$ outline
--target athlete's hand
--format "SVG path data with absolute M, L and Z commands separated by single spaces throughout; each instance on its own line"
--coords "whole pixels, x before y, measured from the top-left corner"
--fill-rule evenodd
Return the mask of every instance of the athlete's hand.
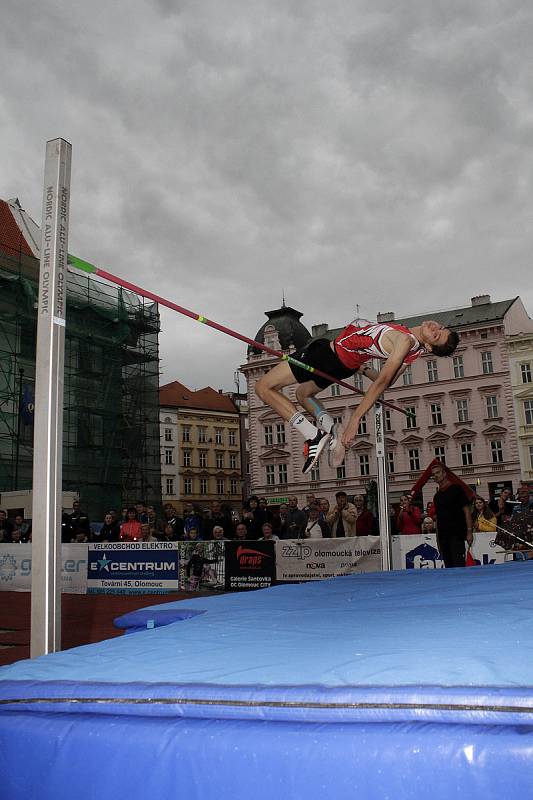
M 345 448 L 348 449 L 353 445 L 357 432 L 359 425 L 359 419 L 352 419 L 348 424 L 345 429 L 342 436 L 342 443 Z

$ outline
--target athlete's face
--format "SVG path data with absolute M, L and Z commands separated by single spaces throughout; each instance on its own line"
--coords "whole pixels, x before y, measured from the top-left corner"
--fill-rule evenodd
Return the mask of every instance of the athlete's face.
M 425 320 L 421 326 L 421 330 L 424 341 L 424 343 L 432 347 L 446 344 L 450 332 L 451 331 L 439 323 L 433 320 Z

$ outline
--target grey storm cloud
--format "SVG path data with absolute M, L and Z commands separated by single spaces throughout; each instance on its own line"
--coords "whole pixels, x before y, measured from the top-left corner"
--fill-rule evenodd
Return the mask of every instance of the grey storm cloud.
M 34 218 L 40 219 L 44 142 L 61 135 L 73 144 L 70 251 L 190 309 L 253 336 L 264 321 L 264 311 L 279 306 L 284 289 L 287 303 L 304 312 L 303 323 L 339 326 L 354 317 L 357 304 L 367 319 L 384 309 L 409 314 L 466 304 L 473 294 L 488 292 L 497 300 L 520 294 L 531 313 L 533 305 L 529 276 L 533 203 L 532 6 L 510 0 L 388 2 L 384 0 L 287 1 L 275 0 L 169 0 L 72 3 L 20 1 L 3 9 L 0 35 L 1 197 L 17 197 Z M 245 360 L 246 346 L 165 310 L 161 340 L 163 380 L 177 379 L 191 386 L 233 387 L 233 371 Z

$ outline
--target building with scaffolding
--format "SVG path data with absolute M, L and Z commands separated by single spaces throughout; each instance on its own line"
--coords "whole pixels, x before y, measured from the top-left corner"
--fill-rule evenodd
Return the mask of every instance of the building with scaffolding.
M 117 510 L 140 499 L 158 506 L 161 501 L 159 418 L 159 369 L 158 336 L 160 328 L 158 305 L 121 288 L 70 270 L 67 279 L 67 316 L 65 350 L 63 452 L 63 490 L 79 492 L 82 505 L 92 518 L 99 519 L 110 507 Z M 17 200 L 0 201 L 0 491 L 31 489 L 33 464 L 33 415 L 40 235 L 39 228 L 23 210 Z

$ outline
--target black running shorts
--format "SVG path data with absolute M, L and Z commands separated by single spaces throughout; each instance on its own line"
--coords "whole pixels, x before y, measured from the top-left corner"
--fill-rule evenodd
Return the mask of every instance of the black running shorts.
M 332 348 L 328 339 L 322 339 L 313 340 L 303 348 L 294 352 L 291 357 L 332 376 L 332 378 L 343 380 L 353 375 L 355 371 L 345 366 L 340 360 Z M 319 376 L 292 363 L 288 362 L 297 383 L 302 383 L 312 380 L 323 390 L 335 382 Z

